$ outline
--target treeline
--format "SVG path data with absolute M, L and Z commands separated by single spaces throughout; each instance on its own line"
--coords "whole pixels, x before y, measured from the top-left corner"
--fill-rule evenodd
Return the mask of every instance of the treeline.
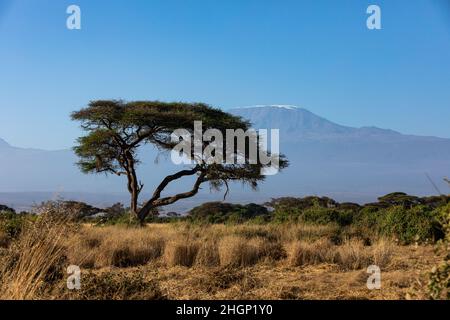
M 444 234 L 441 218 L 441 212 L 450 206 L 450 196 L 417 197 L 397 192 L 380 197 L 377 202 L 362 205 L 346 202 L 340 203 L 330 198 L 313 196 L 299 198 L 293 197 L 287 197 L 275 198 L 265 204 L 235 204 L 223 202 L 208 202 L 194 208 L 186 215 L 182 215 L 172 212 L 167 215 L 162 215 L 155 211 L 145 219 L 147 223 L 164 223 L 182 221 L 204 224 L 228 224 L 251 223 L 261 224 L 270 223 L 297 223 L 321 225 L 332 225 L 357 233 L 370 235 L 395 237 L 398 241 L 404 243 L 432 241 L 442 238 Z M 108 208 L 100 209 L 81 202 L 71 201 L 48 201 L 33 209 L 33 214 L 27 213 L 16 214 L 13 209 L 5 206 L 0 206 L 0 231 L 12 237 L 20 231 L 23 220 L 33 220 L 42 212 L 63 212 L 72 219 L 79 222 L 88 222 L 96 225 L 139 224 L 130 213 L 129 209 L 118 203 Z
M 404 243 L 434 241 L 444 236 L 443 228 L 441 219 L 442 211 L 450 206 L 450 196 L 417 197 L 397 192 L 380 197 L 377 202 L 362 205 L 347 202 L 339 203 L 331 198 L 310 196 L 302 198 L 288 197 L 276 198 L 262 205 L 253 204 L 243 205 L 215 202 L 206 203 L 191 210 L 186 219 L 193 222 L 220 223 L 300 223 L 322 225 L 334 225 L 357 233 L 369 235 L 395 237 L 399 242 Z

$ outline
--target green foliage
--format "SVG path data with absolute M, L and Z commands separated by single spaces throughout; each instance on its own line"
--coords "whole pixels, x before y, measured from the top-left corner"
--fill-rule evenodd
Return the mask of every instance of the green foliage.
M 125 208 L 121 203 L 117 203 L 103 210 L 103 215 L 87 220 L 92 222 L 98 226 L 113 225 L 122 225 L 126 226 L 135 227 L 142 225 L 142 222 L 131 212 L 129 208 Z M 159 212 L 157 208 L 154 208 L 151 213 L 151 214 L 146 217 L 143 222 L 146 223 L 162 223 L 171 222 L 181 218 L 182 217 L 161 217 Z
M 121 225 L 132 227 L 136 227 L 141 226 L 142 222 L 137 219 L 136 215 L 129 211 L 125 211 L 121 213 L 114 215 L 109 215 L 107 214 L 103 216 L 94 219 L 93 222 L 98 226 Z M 154 216 L 147 216 L 143 223 L 155 222 L 152 218 Z
M 240 223 L 251 220 L 258 217 L 261 219 L 268 216 L 268 210 L 263 206 L 251 203 L 246 205 L 235 204 L 220 202 L 208 202 L 194 208 L 189 212 L 189 219 L 196 222 L 219 223 Z
M 415 196 L 407 195 L 406 193 L 400 192 L 394 192 L 378 198 L 379 202 L 382 203 L 386 203 L 390 206 L 397 206 L 410 207 L 421 203 L 420 198 L 419 198 Z
M 0 211 L 0 229 L 10 240 L 19 236 L 23 228 L 24 223 L 28 220 L 35 218 L 31 215 L 23 213 L 17 214 L 11 211 Z
M 265 204 L 268 206 L 276 209 L 279 208 L 287 209 L 288 208 L 305 209 L 313 207 L 319 207 L 330 208 L 337 207 L 339 204 L 332 199 L 327 197 L 308 196 L 303 198 L 287 197 L 275 198 Z
M 201 121 L 205 130 L 213 128 L 223 131 L 227 129 L 241 129 L 246 130 L 250 127 L 249 123 L 238 117 L 201 103 L 168 103 L 157 101 L 142 101 L 128 102 L 112 100 L 100 100 L 90 102 L 88 107 L 72 113 L 72 119 L 82 123 L 82 128 L 89 133 L 78 139 L 78 145 L 74 147 L 75 152 L 80 158 L 79 165 L 82 171 L 97 173 L 101 172 L 117 174 L 127 171 L 128 161 L 132 160 L 134 165 L 138 164 L 137 148 L 143 144 L 153 144 L 161 150 L 169 151 L 177 144 L 171 140 L 171 135 L 174 130 L 181 128 L 193 131 L 194 121 Z
M 397 192 L 379 198 L 379 202 L 367 204 L 363 206 L 351 203 L 344 203 L 340 204 L 326 197 L 322 198 L 314 197 L 298 198 L 286 197 L 273 200 L 266 204 L 274 208 L 272 214 L 274 222 L 282 223 L 287 222 L 303 222 L 322 225 L 333 224 L 343 227 L 350 226 L 355 230 L 359 230 L 363 233 L 377 234 L 396 238 L 402 243 L 433 241 L 443 237 L 442 226 L 437 218 L 440 209 L 449 202 L 449 196 L 428 197 L 420 198 Z
M 141 225 L 136 216 L 130 212 L 124 212 L 122 213 L 117 215 L 111 216 L 105 215 L 107 216 L 100 217 L 96 219 L 95 220 L 97 226 L 116 225 L 123 225 L 133 227 Z
M 15 213 L 15 210 L 5 205 L 0 204 L 0 213 L 3 212 L 8 212 Z
M 365 206 L 360 210 L 354 214 L 353 222 L 357 227 L 361 227 L 376 228 L 378 225 L 380 220 L 380 216 L 381 216 L 384 209 L 371 205 L 369 206 Z
M 435 242 L 443 237 L 442 223 L 439 217 L 439 213 L 443 206 L 441 205 L 435 208 L 437 198 L 430 203 L 424 205 L 423 198 L 417 198 L 416 204 L 411 205 L 411 200 L 400 202 L 403 204 L 398 204 L 397 200 L 385 201 L 390 197 L 384 198 L 383 203 L 372 203 L 363 206 L 349 203 L 341 204 L 331 201 L 322 201 L 318 198 L 309 197 L 305 200 L 301 198 L 290 198 L 274 199 L 272 203 L 275 209 L 248 219 L 242 206 L 225 203 L 208 203 L 193 209 L 189 218 L 193 221 L 202 221 L 208 223 L 254 223 L 258 224 L 265 223 L 303 223 L 318 225 L 324 225 L 336 227 L 336 231 L 331 240 L 336 243 L 340 243 L 344 238 L 359 238 L 369 244 L 375 238 L 382 236 L 397 239 L 399 243 L 403 244 Z M 446 203 L 442 196 L 438 203 Z M 400 196 L 405 199 L 414 199 L 414 197 Z
M 449 204 L 443 208 L 442 208 L 440 217 L 445 233 L 445 237 L 437 244 L 437 249 L 444 257 L 440 264 L 434 267 L 429 275 L 429 282 L 428 287 L 431 298 L 436 299 L 450 299 L 450 204 Z
M 299 217 L 300 221 L 309 223 L 313 223 L 322 225 L 331 224 L 336 224 L 340 226 L 346 226 L 351 224 L 353 220 L 353 213 L 352 211 L 332 209 L 328 208 L 317 207 L 313 207 L 307 209 L 303 211 Z
M 266 223 L 270 222 L 272 217 L 271 216 L 270 214 L 266 215 L 260 215 L 250 219 L 247 222 L 251 224 L 260 225 L 266 224 Z
M 418 205 L 408 209 L 401 206 L 394 206 L 384 211 L 379 217 L 379 229 L 381 234 L 397 237 L 401 243 L 421 242 L 429 240 L 434 240 L 442 236 L 442 232 L 437 219 L 436 212 L 430 208 L 422 205 Z

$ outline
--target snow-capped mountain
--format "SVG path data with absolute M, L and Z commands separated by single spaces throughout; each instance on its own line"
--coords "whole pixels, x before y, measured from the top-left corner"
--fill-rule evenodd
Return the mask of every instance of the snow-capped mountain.
M 409 135 L 405 135 L 392 130 L 373 127 L 354 128 L 337 124 L 319 116 L 305 109 L 292 106 L 267 105 L 232 109 L 232 113 L 250 120 L 254 128 L 280 129 L 280 152 L 286 155 L 292 165 L 284 172 L 273 178 L 274 185 L 286 187 L 292 194 L 303 193 L 327 194 L 355 199 L 361 198 L 373 199 L 375 195 L 396 191 L 402 191 L 418 194 L 431 194 L 437 192 L 426 176 L 428 173 L 443 192 L 447 192 L 447 186 L 441 179 L 450 173 L 450 139 Z
M 386 137 L 398 139 L 404 138 L 405 136 L 396 131 L 374 127 L 363 127 L 357 128 L 340 125 L 317 115 L 311 112 L 306 109 L 290 105 L 258 105 L 231 109 L 231 113 L 238 115 L 250 120 L 255 128 L 278 128 L 283 134 L 283 139 L 288 140 L 296 140 L 308 138 L 311 139 L 319 139 L 351 137 L 358 138 L 371 136 L 372 137 Z
M 296 138 L 308 136 L 310 137 L 315 136 L 335 134 L 347 134 L 353 132 L 353 128 L 342 126 L 334 123 L 316 115 L 305 109 L 294 106 L 286 105 L 259 105 L 232 109 L 231 113 L 241 116 L 246 119 L 250 120 L 255 128 L 277 128 L 281 130 L 285 139 L 289 138 L 289 135 L 294 135 L 295 140 Z

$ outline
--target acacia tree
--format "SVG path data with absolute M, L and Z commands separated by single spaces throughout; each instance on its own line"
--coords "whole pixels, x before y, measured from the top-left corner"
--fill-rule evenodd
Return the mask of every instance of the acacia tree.
M 91 101 L 87 107 L 72 113 L 71 119 L 81 122 L 81 127 L 87 134 L 77 139 L 77 144 L 73 149 L 80 159 L 77 164 L 84 173 L 99 173 L 123 175 L 127 177 L 127 188 L 130 194 L 130 208 L 141 222 L 156 208 L 171 204 L 181 199 L 191 197 L 197 194 L 202 184 L 208 182 L 213 189 L 219 189 L 224 186 L 228 189 L 228 181 L 239 181 L 249 185 L 254 189 L 264 177 L 262 169 L 269 167 L 260 160 L 259 154 L 256 163 L 249 161 L 248 148 L 240 149 L 236 146 L 231 149 L 234 158 L 240 157 L 245 159 L 244 163 L 209 163 L 200 159 L 193 148 L 182 151 L 193 161 L 190 167 L 166 176 L 156 187 L 150 199 L 146 199 L 139 207 L 139 197 L 144 185 L 138 177 L 136 169 L 139 164 L 138 149 L 145 144 L 152 144 L 161 152 L 169 152 L 180 142 L 172 140 L 171 135 L 176 129 L 182 128 L 188 132 L 192 141 L 195 136 L 194 121 L 202 121 L 202 130 L 215 129 L 226 135 L 227 129 L 247 131 L 250 127 L 250 123 L 238 117 L 201 103 L 168 103 L 156 101 L 144 101 L 128 102 L 112 100 Z M 162 196 L 163 191 L 171 183 L 186 176 L 194 176 L 195 180 L 190 190 L 168 196 Z M 279 160 L 277 165 L 279 170 L 284 168 L 289 164 L 283 155 L 268 155 L 272 157 L 277 156 Z M 261 148 L 259 135 L 252 138 L 257 140 L 256 145 Z M 244 148 L 250 144 L 252 137 L 247 137 Z M 224 146 L 223 152 L 230 152 L 229 146 Z

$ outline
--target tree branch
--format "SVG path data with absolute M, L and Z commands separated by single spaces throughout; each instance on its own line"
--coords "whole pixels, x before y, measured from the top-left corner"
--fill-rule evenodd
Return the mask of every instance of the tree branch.
M 182 170 L 174 174 L 170 175 L 163 179 L 163 180 L 160 184 L 155 190 L 152 197 L 149 201 L 152 202 L 160 198 L 161 192 L 166 188 L 169 183 L 182 177 L 192 175 L 196 173 L 200 170 L 200 166 L 197 166 L 192 169 L 188 170 Z
M 192 189 L 193 190 L 187 191 L 189 192 L 180 193 L 170 197 L 161 198 L 161 199 L 154 201 L 153 206 L 155 207 L 167 205 L 171 204 L 181 199 L 188 198 L 193 196 L 197 194 L 199 190 L 201 184 L 206 181 L 205 177 L 207 173 L 203 172 L 198 176 L 198 177 Z

